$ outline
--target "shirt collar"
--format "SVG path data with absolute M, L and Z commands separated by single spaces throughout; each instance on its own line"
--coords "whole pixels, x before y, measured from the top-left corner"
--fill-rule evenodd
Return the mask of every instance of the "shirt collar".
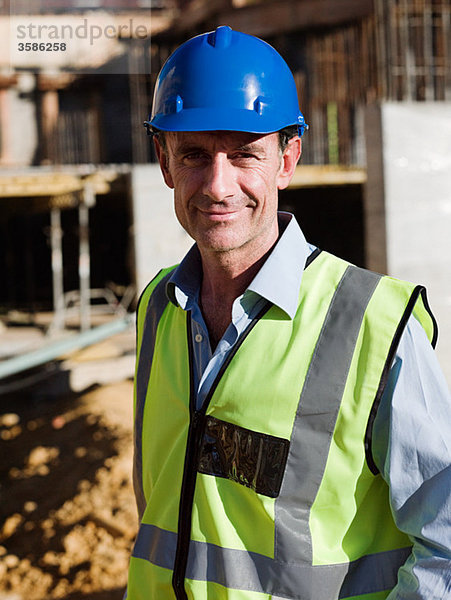
M 278 212 L 279 226 L 282 233 L 269 256 L 247 289 L 254 291 L 282 309 L 291 319 L 295 316 L 298 305 L 299 293 L 304 267 L 307 259 L 312 250 L 309 246 L 296 220 L 292 214 L 284 212 Z
M 196 244 L 194 244 L 173 272 L 166 285 L 166 293 L 170 301 L 177 306 L 178 305 L 185 310 L 192 308 L 192 304 L 197 301 L 199 295 L 202 278 L 202 265 L 200 253 Z
M 279 307 L 292 319 L 296 313 L 301 282 L 306 261 L 313 248 L 307 243 L 303 234 L 293 215 L 285 212 L 278 212 L 281 235 L 267 259 L 247 289 L 258 294 Z M 185 310 L 191 309 L 193 305 L 198 299 L 202 277 L 201 255 L 195 243 L 169 278 L 166 288 L 167 296 L 172 303 L 179 306 Z

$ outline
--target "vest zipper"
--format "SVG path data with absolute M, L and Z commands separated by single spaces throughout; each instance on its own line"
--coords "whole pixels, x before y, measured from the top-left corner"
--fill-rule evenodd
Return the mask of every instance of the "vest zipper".
M 190 395 L 189 402 L 190 422 L 188 431 L 183 474 L 180 498 L 177 545 L 173 572 L 172 583 L 175 594 L 177 600 L 188 600 L 184 585 L 190 541 L 192 509 L 197 473 L 197 457 L 202 435 L 203 414 L 195 409 L 195 397 L 193 369 L 192 329 L 191 314 L 190 310 L 187 315 L 187 336 L 190 378 Z
M 194 386 L 191 312 L 189 311 L 187 317 L 187 333 L 190 379 L 190 398 L 189 402 L 190 416 L 182 482 L 180 497 L 177 544 L 172 581 L 172 585 L 177 600 L 188 600 L 184 585 L 190 543 L 192 511 L 197 475 L 197 467 L 199 454 L 203 437 L 205 414 L 214 392 L 223 374 L 235 354 L 247 336 L 256 324 L 272 305 L 268 302 L 251 322 L 224 362 L 210 389 L 200 410 L 196 410 L 195 405 L 196 400 Z
M 188 435 L 181 492 L 179 514 L 177 545 L 174 568 L 172 583 L 177 600 L 187 600 L 187 595 L 184 587 L 184 583 L 187 564 L 190 541 L 192 509 L 197 475 L 197 469 L 198 455 L 202 439 L 204 415 L 198 411 L 194 411 L 191 417 Z

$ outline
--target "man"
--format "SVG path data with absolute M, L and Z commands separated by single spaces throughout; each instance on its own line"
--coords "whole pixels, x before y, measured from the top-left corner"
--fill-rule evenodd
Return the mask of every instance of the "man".
M 310 600 L 360 599 L 435 600 L 451 597 L 449 511 L 449 407 L 446 386 L 438 370 L 430 342 L 436 342 L 435 323 L 426 304 L 424 288 L 365 271 L 309 245 L 291 214 L 277 214 L 277 190 L 287 188 L 300 155 L 304 124 L 291 71 L 275 49 L 258 39 L 220 26 L 216 31 L 189 40 L 169 58 L 159 75 L 149 127 L 155 135 L 155 147 L 166 184 L 173 189 L 177 218 L 196 243 L 178 267 L 162 270 L 143 293 L 138 312 L 138 354 L 135 415 L 135 487 L 141 523 L 130 566 L 129 600 L 202 599 L 256 600 L 283 598 Z

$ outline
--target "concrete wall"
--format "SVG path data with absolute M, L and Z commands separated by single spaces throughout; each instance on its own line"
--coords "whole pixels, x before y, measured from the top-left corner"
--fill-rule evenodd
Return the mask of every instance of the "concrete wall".
M 19 74 L 18 88 L 12 88 L 2 91 L 3 97 L 0 116 L 1 124 L 1 140 L 2 144 L 0 162 L 1 166 L 26 166 L 32 164 L 37 147 L 38 141 L 36 114 L 36 108 L 31 94 L 35 84 L 33 75 L 27 73 Z
M 439 337 L 437 352 L 441 364 L 449 383 L 451 384 L 451 103 L 387 103 L 382 106 L 382 121 L 387 249 L 387 270 L 390 275 L 423 284 L 427 287 L 430 304 L 439 324 Z
M 136 280 L 139 293 L 161 268 L 177 264 L 194 242 L 177 222 L 173 207 L 173 192 L 165 185 L 158 165 L 150 164 L 132 166 L 132 197 L 134 225 Z

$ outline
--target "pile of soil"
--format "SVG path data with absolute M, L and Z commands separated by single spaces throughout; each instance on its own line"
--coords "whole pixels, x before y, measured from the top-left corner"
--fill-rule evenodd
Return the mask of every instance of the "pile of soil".
M 69 600 L 121 600 L 126 585 L 128 562 L 137 528 L 136 508 L 131 483 L 132 461 L 132 382 L 125 382 L 99 387 L 81 395 L 70 394 L 64 397 L 47 396 L 34 390 L 0 397 L 0 600 L 50 600 L 62 598 Z

